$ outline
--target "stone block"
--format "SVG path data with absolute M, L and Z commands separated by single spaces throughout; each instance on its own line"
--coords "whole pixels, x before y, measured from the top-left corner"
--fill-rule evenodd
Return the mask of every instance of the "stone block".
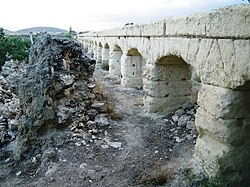
M 220 175 L 226 178 L 228 175 L 232 177 L 239 176 L 244 172 L 250 170 L 250 151 L 249 146 L 243 146 L 231 147 L 227 145 L 217 141 L 214 139 L 206 135 L 201 135 L 197 140 L 194 157 L 196 161 L 197 166 L 203 171 L 205 171 L 208 175 L 212 177 Z
M 191 82 L 186 80 L 187 81 L 172 81 L 168 82 L 164 81 L 155 81 L 149 82 L 149 81 L 144 83 L 144 89 L 147 90 L 147 94 L 154 97 L 175 97 L 190 96 L 191 94 Z
M 250 92 L 248 91 L 235 90 L 204 84 L 202 84 L 202 87 L 199 93 L 198 98 L 198 103 L 201 108 L 217 118 L 230 119 L 239 119 L 243 118 L 247 119 L 250 118 L 250 98 L 249 100 Z
M 247 5 L 242 5 L 240 6 L 231 6 L 222 8 L 211 12 L 207 14 L 194 14 L 189 16 L 177 17 L 172 17 L 165 20 L 165 36 L 188 36 L 215 37 L 238 38 L 249 38 L 250 34 L 250 7 Z
M 207 134 L 211 137 L 212 137 L 218 141 L 229 145 L 250 145 L 250 124 L 249 119 L 227 119 L 217 118 L 208 113 L 201 108 L 200 107 L 197 111 L 195 120 L 195 124 L 200 134 Z
M 164 36 L 165 28 L 164 24 L 164 20 L 159 20 L 161 21 L 156 21 L 148 24 L 144 24 L 140 25 L 141 31 L 141 36 Z
M 194 15 L 182 17 L 171 17 L 165 20 L 165 35 L 168 36 L 205 36 L 206 34 L 206 21 L 207 19 L 205 14 L 194 14 Z
M 144 98 L 144 102 L 143 102 L 147 109 L 148 114 L 149 113 L 153 113 L 166 114 L 175 110 L 182 106 L 182 104 L 183 104 L 190 101 L 190 98 L 188 97 L 172 97 L 164 98 L 152 97 L 148 95 Z

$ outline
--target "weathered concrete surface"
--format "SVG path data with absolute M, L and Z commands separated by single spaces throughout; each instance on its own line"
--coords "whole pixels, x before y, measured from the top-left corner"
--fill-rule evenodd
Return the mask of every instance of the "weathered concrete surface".
M 201 170 L 211 176 L 220 176 L 223 180 L 242 185 L 250 184 L 249 174 L 250 168 L 249 158 L 250 136 L 249 128 L 250 108 L 249 100 L 250 80 L 250 5 L 240 5 L 222 8 L 205 14 L 197 14 L 189 16 L 168 18 L 148 24 L 136 25 L 85 34 L 78 37 L 86 47 L 99 42 L 103 46 L 107 43 L 110 47 L 110 54 L 113 54 L 114 46 L 119 46 L 122 52 L 121 62 L 122 86 L 136 87 L 141 82 L 146 93 L 144 101 L 144 105 L 149 113 L 166 113 L 176 109 L 184 103 L 191 100 L 198 103 L 200 107 L 196 115 L 196 125 L 200 133 L 196 146 L 195 156 L 196 162 Z M 138 76 L 130 76 L 135 70 L 130 66 L 133 59 L 139 58 L 137 54 L 128 54 L 132 49 L 136 49 L 143 60 Z M 197 94 L 197 89 L 193 87 L 197 83 L 202 86 L 197 101 L 193 100 Z M 115 62 L 110 60 L 113 69 Z M 110 75 L 115 74 L 110 70 Z

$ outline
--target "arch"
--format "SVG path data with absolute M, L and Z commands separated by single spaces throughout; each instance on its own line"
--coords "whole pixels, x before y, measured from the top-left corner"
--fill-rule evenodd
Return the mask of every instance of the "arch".
M 146 90 L 146 97 L 143 104 L 147 105 L 149 112 L 160 113 L 165 114 L 174 110 L 178 108 L 183 104 L 191 101 L 192 91 L 192 80 L 191 82 L 192 73 L 191 68 L 182 58 L 175 55 L 167 55 L 169 56 L 164 56 L 157 60 L 149 78 L 145 81 L 144 89 Z
M 142 77 L 143 71 L 142 69 L 144 65 L 144 61 L 141 55 L 138 50 L 139 49 L 133 48 L 131 48 L 131 49 L 126 52 L 128 53 L 123 54 L 121 58 L 121 85 L 125 87 L 142 87 L 143 85 Z
M 109 56 L 110 48 L 108 44 L 109 43 L 105 43 L 103 46 L 102 51 L 102 62 L 103 64 L 107 64 L 108 66 L 109 62 Z
M 112 77 L 121 77 L 121 58 L 123 53 L 120 47 L 116 44 L 112 47 L 114 48 L 110 50 L 109 57 L 109 76 Z
M 97 63 L 102 63 L 102 47 L 103 49 L 101 42 L 99 42 L 97 48 L 97 54 L 96 59 Z
M 108 43 L 105 43 L 104 46 L 105 49 L 109 49 L 110 48 Z

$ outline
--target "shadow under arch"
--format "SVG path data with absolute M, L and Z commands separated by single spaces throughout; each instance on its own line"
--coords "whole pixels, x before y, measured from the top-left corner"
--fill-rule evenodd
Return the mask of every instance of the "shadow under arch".
M 147 107 L 149 112 L 154 113 L 165 114 L 177 109 L 183 105 L 184 103 L 191 102 L 193 94 L 192 87 L 193 86 L 192 81 L 192 70 L 191 66 L 184 61 L 181 57 L 174 55 L 168 55 L 162 57 L 158 59 L 155 63 L 154 69 L 152 70 L 150 79 L 145 86 L 147 93 L 145 103 L 149 107 Z M 193 102 L 197 102 L 197 97 L 194 98 Z

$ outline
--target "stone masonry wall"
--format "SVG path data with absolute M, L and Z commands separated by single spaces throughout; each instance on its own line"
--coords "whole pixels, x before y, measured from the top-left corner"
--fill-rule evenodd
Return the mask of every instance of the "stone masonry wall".
M 194 158 L 199 169 L 211 177 L 218 177 L 232 185 L 250 185 L 250 164 L 249 160 L 250 156 L 250 133 L 249 129 L 250 107 L 250 83 L 250 5 L 240 5 L 222 8 L 205 14 L 195 14 L 190 16 L 176 17 L 169 18 L 148 24 L 136 25 L 96 32 L 91 32 L 79 36 L 79 40 L 86 46 L 101 42 L 103 44 L 107 43 L 110 47 L 110 55 L 114 46 L 118 46 L 125 55 L 132 49 L 137 49 L 143 59 L 145 59 L 145 63 L 141 68 L 143 74 L 140 80 L 146 93 L 144 101 L 144 104 L 148 112 L 162 113 L 166 113 L 177 108 L 185 102 L 189 101 L 192 96 L 192 88 L 186 85 L 195 85 L 187 83 L 197 81 L 201 86 L 197 100 L 199 107 L 196 117 L 195 124 L 199 131 L 199 136 L 196 144 Z M 129 80 L 129 72 L 121 71 L 126 78 L 126 85 L 132 86 L 134 80 L 132 76 Z M 190 76 L 180 77 L 180 72 L 184 72 Z M 159 63 L 163 58 L 168 59 L 164 63 L 159 65 Z M 179 64 L 177 59 L 181 59 L 183 63 Z M 182 71 L 177 71 L 182 67 Z M 182 96 L 177 99 L 177 95 Z M 124 63 L 128 66 L 130 63 Z

